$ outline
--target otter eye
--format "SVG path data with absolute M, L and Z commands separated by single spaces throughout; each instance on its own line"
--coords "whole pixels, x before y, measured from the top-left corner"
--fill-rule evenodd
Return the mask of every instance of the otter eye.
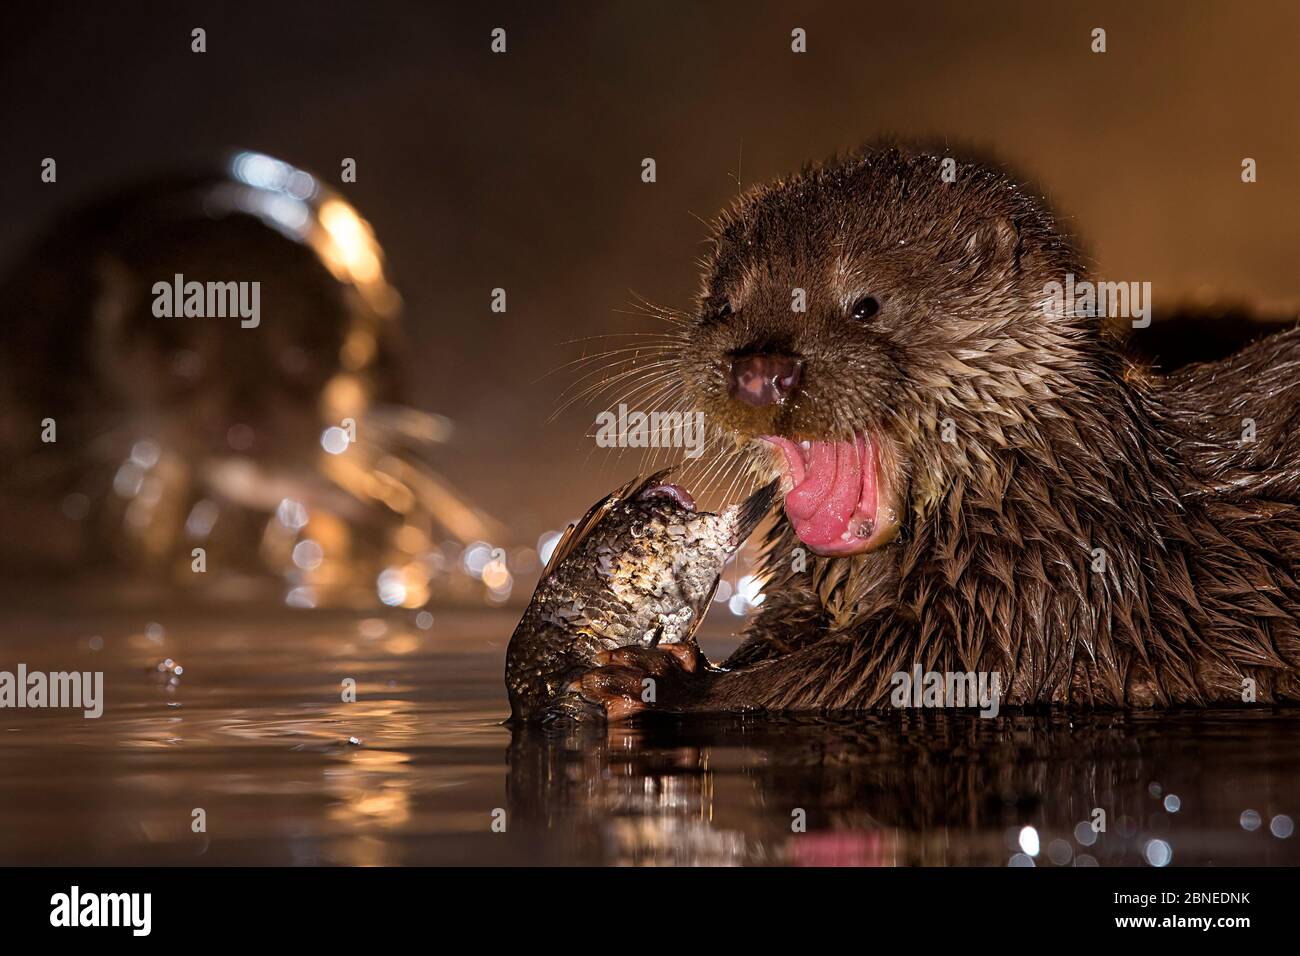
M 861 296 L 854 302 L 851 308 L 851 316 L 860 321 L 865 321 L 877 315 L 880 310 L 880 302 L 875 296 Z

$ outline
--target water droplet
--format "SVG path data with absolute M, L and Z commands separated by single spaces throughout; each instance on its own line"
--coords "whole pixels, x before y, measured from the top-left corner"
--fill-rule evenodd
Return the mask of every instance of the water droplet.
M 1047 854 L 1049 858 L 1054 864 L 1063 866 L 1069 864 L 1073 856 L 1073 851 L 1069 844 L 1064 840 L 1060 839 L 1053 839 L 1048 845 L 1047 850 Z
M 1089 822 L 1085 821 L 1077 824 L 1074 830 L 1074 838 L 1081 846 L 1090 847 L 1097 841 L 1098 833 L 1094 830 Z
M 321 436 L 321 446 L 328 453 L 334 455 L 342 454 L 347 448 L 349 444 L 349 436 L 346 430 L 337 426 L 332 426 L 324 430 Z
M 1018 840 L 1020 848 L 1027 854 L 1032 857 L 1037 856 L 1040 850 L 1040 843 L 1039 836 L 1035 828 L 1031 826 L 1024 826 L 1019 833 Z
M 1155 867 L 1164 867 L 1172 861 L 1172 849 L 1168 843 L 1161 839 L 1153 839 L 1148 841 L 1144 849 L 1144 854 L 1148 863 Z

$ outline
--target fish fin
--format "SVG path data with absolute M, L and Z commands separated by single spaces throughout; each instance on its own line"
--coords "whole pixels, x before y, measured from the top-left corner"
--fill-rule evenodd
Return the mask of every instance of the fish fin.
M 775 479 L 766 485 L 758 489 L 741 504 L 737 522 L 737 546 L 745 541 L 757 526 L 769 512 L 778 494 L 779 481 Z
M 559 565 L 600 523 L 619 502 L 633 498 L 648 486 L 661 482 L 673 470 L 670 466 L 646 477 L 638 476 L 630 480 L 593 505 L 580 520 L 569 525 L 558 543 L 542 574 L 543 580 L 551 574 Z

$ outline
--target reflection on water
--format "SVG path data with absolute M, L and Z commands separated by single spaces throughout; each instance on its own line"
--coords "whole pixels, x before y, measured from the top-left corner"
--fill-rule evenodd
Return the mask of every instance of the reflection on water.
M 0 620 L 0 669 L 103 670 L 107 697 L 103 718 L 89 721 L 70 711 L 1 710 L 0 863 L 196 863 L 359 864 L 634 863 L 922 865 L 1103 865 L 1300 863 L 1300 838 L 1288 835 L 1300 808 L 1300 712 L 1277 710 L 1079 717 L 1006 714 L 998 719 L 913 713 L 878 717 L 659 719 L 634 728 L 511 731 L 500 723 L 508 711 L 500 672 L 513 618 L 509 612 L 436 612 L 430 629 L 417 627 L 410 612 L 369 618 L 324 611 L 211 612 L 177 608 L 141 613 L 60 610 L 58 600 L 26 601 Z M 356 702 L 343 702 L 347 678 L 356 682 Z M 1105 811 L 1105 833 L 1083 825 Z M 207 832 L 193 832 L 197 809 L 204 810 Z

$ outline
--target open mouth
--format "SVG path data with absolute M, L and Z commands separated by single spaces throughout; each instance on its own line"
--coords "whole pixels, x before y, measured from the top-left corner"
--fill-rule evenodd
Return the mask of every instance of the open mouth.
M 783 453 L 786 469 L 785 511 L 801 541 L 816 553 L 824 555 L 848 555 L 869 551 L 891 540 L 897 530 L 898 518 L 889 481 L 880 468 L 879 444 L 868 435 L 859 431 L 851 441 L 795 441 L 777 436 L 762 436 Z

